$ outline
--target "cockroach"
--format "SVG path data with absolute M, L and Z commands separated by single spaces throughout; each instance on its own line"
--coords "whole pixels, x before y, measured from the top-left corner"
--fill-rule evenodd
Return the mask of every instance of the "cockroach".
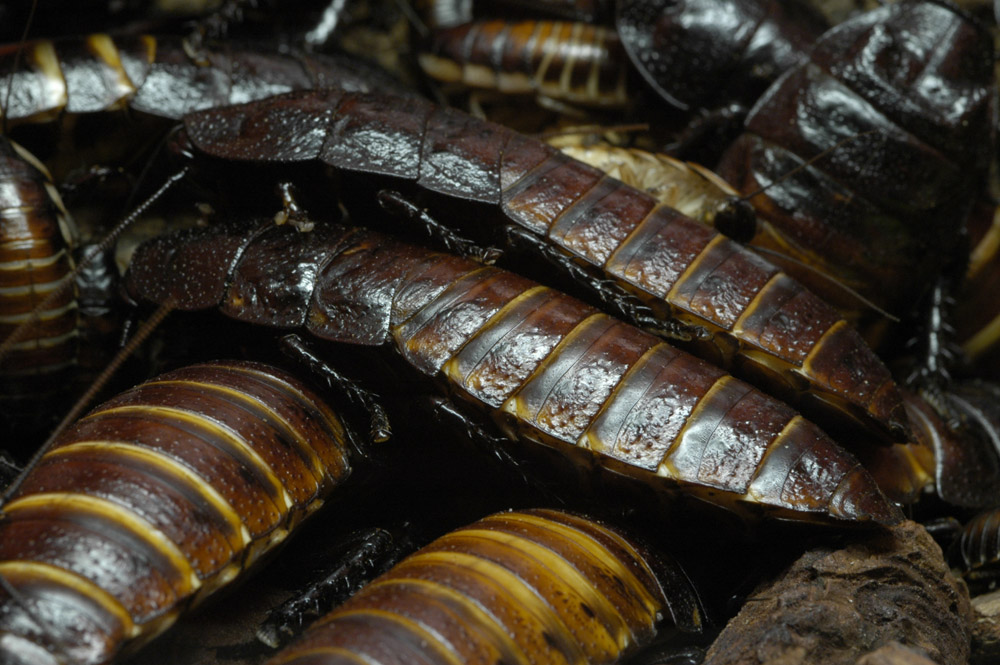
M 619 303 L 622 290 L 651 310 L 653 317 L 635 318 L 687 342 L 688 350 L 763 385 L 830 429 L 861 428 L 865 437 L 877 442 L 907 440 L 906 414 L 888 371 L 848 323 L 824 302 L 762 258 L 639 191 L 565 155 L 554 148 L 500 126 L 417 99 L 400 100 L 378 95 L 318 91 L 283 95 L 250 104 L 189 114 L 184 121 L 187 139 L 195 155 L 252 163 L 318 161 L 348 172 L 384 175 L 387 187 L 417 189 L 415 196 L 460 208 L 448 219 L 493 219 L 516 228 L 548 247 L 560 267 L 573 275 L 583 270 L 594 289 Z M 466 231 L 496 238 L 495 225 L 469 225 Z M 676 321 L 682 330 L 664 330 L 665 321 Z
M 962 224 L 981 186 L 993 151 L 996 99 L 992 37 L 986 29 L 953 7 L 928 2 L 906 2 L 887 5 L 845 21 L 821 36 L 806 61 L 787 71 L 758 101 L 747 119 L 744 133 L 727 151 L 716 171 L 744 194 L 766 190 L 750 199 L 758 214 L 777 231 L 774 249 L 833 277 L 880 308 L 900 318 L 908 316 L 942 275 L 960 265 Z M 790 263 L 780 264 L 832 302 L 842 302 L 839 293 L 826 288 Z
M 123 393 L 90 413 L 61 435 L 24 479 L 3 509 L 0 536 L 0 661 L 13 664 L 94 665 L 108 662 L 150 640 L 173 623 L 179 615 L 230 582 L 285 539 L 301 520 L 314 512 L 351 471 L 349 434 L 335 414 L 306 386 L 285 372 L 257 363 L 234 361 L 198 365 L 169 372 Z
M 628 101 L 626 86 L 626 59 L 614 29 L 577 22 L 535 20 L 525 21 L 488 20 L 434 30 L 430 45 L 419 57 L 421 68 L 431 78 L 446 83 L 455 83 L 467 88 L 495 90 L 507 94 L 530 94 L 579 106 L 615 108 L 624 107 Z
M 457 27 L 483 18 L 530 19 L 550 19 L 590 24 L 611 26 L 613 22 L 613 3 L 603 0 L 541 0 L 530 2 L 524 0 L 433 0 L 417 3 L 417 8 L 429 28 L 434 29 Z
M 622 0 L 617 3 L 616 27 L 626 53 L 645 82 L 671 107 L 688 114 L 703 114 L 702 122 L 716 121 L 727 115 L 738 126 L 748 109 L 779 75 L 802 60 L 815 41 L 829 27 L 825 19 L 807 3 L 794 0 Z
M 632 538 L 602 523 L 562 511 L 535 509 L 496 514 L 442 536 L 373 581 L 341 607 L 323 617 L 297 641 L 267 662 L 271 665 L 362 662 L 373 663 L 504 663 L 571 662 L 592 665 L 618 662 L 671 628 L 700 633 L 704 616 L 695 591 L 680 565 L 666 555 L 654 556 Z
M 42 395 L 55 393 L 55 386 L 77 358 L 78 306 L 76 294 L 68 280 L 74 268 L 72 251 L 78 242 L 78 232 L 44 166 L 22 147 L 4 137 L 0 137 L 0 342 L 19 331 L 19 338 L 11 342 L 8 352 L 0 357 L 0 380 L 5 400 L 12 397 L 37 399 Z
M 178 119 L 190 111 L 258 99 L 291 90 L 333 87 L 362 90 L 384 87 L 402 96 L 414 94 L 380 69 L 351 58 L 314 54 L 284 53 L 226 47 L 195 49 L 185 38 L 144 35 L 116 37 L 98 33 L 82 39 L 41 40 L 0 48 L 0 87 L 12 90 L 3 110 L 7 122 L 46 122 L 62 114 L 85 114 L 124 108 L 162 118 Z M 20 66 L 12 68 L 16 58 Z
M 124 288 L 133 302 L 172 301 L 178 309 L 198 310 L 218 307 L 228 316 L 250 323 L 287 328 L 303 327 L 319 338 L 340 342 L 393 347 L 411 368 L 444 384 L 463 414 L 488 413 L 509 438 L 537 450 L 549 449 L 584 468 L 633 479 L 669 501 L 680 492 L 749 516 L 762 514 L 802 521 L 892 523 L 899 517 L 860 464 L 818 428 L 789 407 L 714 367 L 568 296 L 514 274 L 466 259 L 409 246 L 370 231 L 319 223 L 307 234 L 268 221 L 254 230 L 218 226 L 155 238 L 139 247 L 125 276 Z

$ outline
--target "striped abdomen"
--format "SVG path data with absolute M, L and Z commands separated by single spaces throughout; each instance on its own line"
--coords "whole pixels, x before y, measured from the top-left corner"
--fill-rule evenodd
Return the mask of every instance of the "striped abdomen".
M 11 91 L 3 113 L 9 120 L 48 121 L 63 113 L 90 113 L 127 108 L 159 117 L 176 119 L 193 110 L 245 102 L 293 90 L 335 86 L 352 90 L 387 89 L 399 94 L 407 94 L 404 88 L 383 72 L 352 59 L 333 56 L 280 53 L 237 49 L 227 46 L 197 50 L 179 38 L 144 35 L 112 37 L 103 33 L 79 39 L 40 40 L 21 45 L 0 48 L 0 86 Z
M 893 441 L 907 438 L 906 413 L 889 372 L 852 327 L 827 304 L 760 257 L 676 211 L 545 144 L 502 127 L 417 100 L 398 100 L 383 96 L 320 91 L 286 95 L 246 105 L 191 114 L 184 120 L 190 139 L 199 151 L 225 159 L 266 162 L 318 160 L 340 169 L 393 176 L 444 196 L 493 206 L 492 216 L 540 235 L 567 254 L 588 264 L 600 277 L 611 278 L 646 301 L 657 315 L 705 329 L 710 339 L 693 342 L 689 350 L 761 384 L 829 426 L 863 425 L 868 439 Z M 439 219 L 468 218 L 466 213 Z
M 649 643 L 661 629 L 673 625 L 688 631 L 701 630 L 702 616 L 697 597 L 681 568 L 671 560 L 655 560 L 621 533 L 588 519 L 553 510 L 534 510 L 496 514 L 443 536 L 369 584 L 344 605 L 322 618 L 298 641 L 267 662 L 271 665 L 355 663 L 381 664 L 472 665 L 552 663 L 611 664 Z
M 78 665 L 108 663 L 125 648 L 133 648 L 163 631 L 186 609 L 229 582 L 288 535 L 350 473 L 345 432 L 338 418 L 298 381 L 274 368 L 252 363 L 222 362 L 180 369 L 133 388 L 94 410 L 59 437 L 6 506 L 0 526 L 0 575 L 18 593 L 15 599 L 0 591 L 0 659 L 5 663 Z
M 306 328 L 321 338 L 357 344 L 392 344 L 412 367 L 449 384 L 449 390 L 492 414 L 512 437 L 553 446 L 569 458 L 583 454 L 592 464 L 630 477 L 672 497 L 681 492 L 748 514 L 763 512 L 791 519 L 893 522 L 898 516 L 860 464 L 811 423 L 775 399 L 644 332 L 565 295 L 508 272 L 399 243 L 371 232 L 324 225 L 305 235 L 266 223 L 253 231 L 219 228 L 193 231 L 150 241 L 137 251 L 126 278 L 126 289 L 135 300 L 161 301 L 171 297 L 181 309 L 220 307 L 227 316 L 258 324 Z
M 53 392 L 56 388 L 57 374 L 75 363 L 77 351 L 78 304 L 74 289 L 65 283 L 74 268 L 70 250 L 77 241 L 76 231 L 44 166 L 20 146 L 4 138 L 0 138 L 0 342 L 7 342 L 4 353 L 0 355 L 0 381 L 5 387 L 5 397 Z
M 578 104 L 597 106 L 624 106 L 627 102 L 625 85 L 626 61 L 616 33 L 610 29 L 578 22 L 490 20 L 474 22 L 456 27 L 436 30 L 429 52 L 419 55 L 420 65 L 428 75 L 443 82 L 457 83 L 474 88 L 494 89 L 504 93 L 531 93 Z

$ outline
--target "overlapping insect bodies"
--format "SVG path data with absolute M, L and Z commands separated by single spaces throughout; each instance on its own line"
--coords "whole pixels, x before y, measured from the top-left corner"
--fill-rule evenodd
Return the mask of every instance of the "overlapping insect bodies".
M 439 210 L 461 202 L 475 208 L 480 224 L 464 230 L 494 239 L 504 224 L 512 224 L 543 240 L 567 261 L 582 263 L 599 281 L 611 281 L 648 307 L 657 321 L 674 321 L 693 330 L 674 337 L 687 337 L 693 352 L 756 381 L 830 427 L 862 429 L 866 437 L 881 441 L 906 440 L 906 415 L 889 372 L 853 329 L 827 305 L 763 259 L 650 197 L 544 144 L 497 125 L 417 100 L 400 101 L 383 96 L 328 91 L 285 95 L 255 103 L 188 115 L 184 127 L 197 155 L 250 163 L 285 163 L 315 160 L 348 172 L 374 173 L 392 177 L 389 187 L 418 188 L 417 196 L 436 197 Z
M 299 640 L 267 662 L 271 665 L 354 662 L 383 663 L 502 663 L 571 662 L 593 665 L 618 662 L 674 626 L 686 631 L 700 631 L 703 617 L 698 598 L 681 568 L 672 560 L 654 557 L 627 536 L 604 525 L 579 516 L 552 510 L 528 510 L 496 514 L 443 536 L 401 562 L 312 627 Z
M 699 113 L 726 111 L 739 119 L 774 80 L 786 70 L 801 61 L 812 44 L 828 27 L 824 19 L 806 3 L 775 0 L 690 0 L 679 2 L 664 0 L 624 0 L 617 4 L 616 26 L 626 52 L 643 79 L 668 104 L 684 112 Z
M 906 2 L 883 7 L 857 16 L 826 32 L 813 48 L 807 61 L 786 72 L 761 98 L 746 121 L 746 131 L 726 153 L 717 171 L 744 194 L 769 186 L 751 200 L 767 227 L 758 227 L 755 242 L 817 268 L 896 316 L 906 316 L 939 275 L 959 264 L 961 228 L 993 154 L 996 114 L 992 39 L 982 26 L 943 4 Z M 854 310 L 864 309 L 856 301 L 789 266 L 790 271 L 832 301 Z
M 158 238 L 139 248 L 126 276 L 127 293 L 138 302 L 171 299 L 182 309 L 218 307 L 228 316 L 252 323 L 284 327 L 304 327 L 320 338 L 358 344 L 390 344 L 412 368 L 443 383 L 465 413 L 487 412 L 512 439 L 557 450 L 569 462 L 634 479 L 670 502 L 681 493 L 748 515 L 768 514 L 781 518 L 823 522 L 894 522 L 899 517 L 861 465 L 816 427 L 782 403 L 647 334 L 556 291 L 499 269 L 405 245 L 371 232 L 320 224 L 307 235 L 267 223 L 251 231 L 218 227 Z
M 22 665 L 95 665 L 109 662 L 162 632 L 184 611 L 228 583 L 283 540 L 302 519 L 314 512 L 351 471 L 347 434 L 338 417 L 298 380 L 272 367 L 250 362 L 220 362 L 175 370 L 121 394 L 89 414 L 61 435 L 4 507 L 0 529 L 0 662 Z

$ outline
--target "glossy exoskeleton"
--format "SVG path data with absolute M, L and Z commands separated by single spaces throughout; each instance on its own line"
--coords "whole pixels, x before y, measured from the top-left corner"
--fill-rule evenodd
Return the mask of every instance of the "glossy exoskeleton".
M 224 314 L 246 322 L 284 328 L 305 328 L 319 338 L 354 344 L 391 346 L 415 371 L 442 382 L 466 417 L 488 413 L 508 437 L 537 452 L 551 448 L 567 462 L 577 462 L 586 474 L 625 476 L 670 502 L 681 493 L 748 515 L 763 514 L 806 521 L 895 523 L 899 516 L 861 465 L 818 428 L 790 408 L 716 368 L 568 296 L 500 269 L 410 246 L 369 231 L 319 223 L 307 234 L 268 222 L 253 229 L 218 226 L 157 238 L 139 247 L 125 277 L 125 288 L 133 301 L 173 302 L 177 308 L 192 310 L 220 307 Z
M 550 247 L 559 265 L 570 274 L 583 268 L 599 292 L 613 282 L 608 300 L 615 301 L 623 291 L 628 315 L 634 297 L 652 314 L 641 321 L 669 336 L 687 341 L 687 349 L 760 384 L 831 429 L 863 429 L 863 438 L 877 442 L 906 440 L 906 414 L 891 375 L 850 324 L 840 318 L 832 308 L 759 256 L 640 192 L 537 141 L 500 126 L 416 99 L 401 100 L 379 95 L 328 91 L 287 94 L 250 104 L 189 114 L 184 123 L 194 154 L 254 164 L 318 161 L 341 170 L 343 178 L 355 171 L 366 175 L 353 189 L 373 188 L 369 173 L 387 177 L 381 186 L 415 190 L 414 196 L 448 211 L 448 218 L 466 230 L 482 237 L 497 237 L 505 224 L 518 227 Z
M 404 560 L 312 626 L 302 638 L 269 660 L 269 665 L 328 663 L 417 663 L 424 665 L 463 663 L 502 663 L 514 665 L 544 662 L 567 662 L 595 665 L 619 662 L 673 627 L 690 632 L 701 631 L 703 616 L 696 593 L 678 563 L 662 555 L 654 556 L 629 537 L 612 528 L 580 516 L 553 510 L 527 510 L 496 514 L 445 535 Z
M 348 434 L 336 415 L 309 388 L 286 373 L 258 363 L 220 362 L 175 370 L 132 389 L 102 405 L 64 432 L 30 472 L 5 506 L 0 524 L 0 661 L 13 665 L 94 665 L 108 663 L 167 629 L 179 615 L 227 584 L 282 541 L 306 517 L 315 511 L 351 471 Z
M 992 157 L 996 107 L 992 39 L 985 28 L 950 6 L 928 2 L 900 2 L 852 18 L 824 33 L 805 61 L 785 73 L 758 102 L 747 119 L 745 133 L 730 147 L 716 171 L 744 194 L 768 188 L 751 199 L 759 217 L 769 223 L 767 228 L 750 229 L 746 236 L 758 235 L 754 241 L 792 258 L 785 267 L 828 299 L 856 312 L 858 304 L 794 267 L 795 261 L 814 266 L 896 317 L 908 316 L 943 272 L 961 269 L 962 226 Z

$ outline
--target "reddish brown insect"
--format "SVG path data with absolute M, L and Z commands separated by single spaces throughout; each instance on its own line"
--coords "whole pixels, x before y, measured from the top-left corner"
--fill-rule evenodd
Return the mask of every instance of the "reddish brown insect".
M 110 661 L 161 633 L 183 612 L 229 582 L 281 541 L 350 474 L 347 435 L 337 416 L 300 382 L 275 368 L 248 362 L 217 363 L 180 369 L 133 388 L 94 410 L 60 436 L 4 507 L 0 530 L 0 661 L 21 665 L 94 665 Z
M 65 378 L 65 370 L 75 363 L 77 349 L 77 299 L 71 284 L 67 284 L 74 265 L 71 251 L 78 240 L 78 234 L 45 167 L 20 146 L 4 138 L 0 138 L 0 342 L 7 342 L 5 352 L 0 353 L 0 385 L 4 398 L 36 398 L 55 392 L 58 383 Z M 16 331 L 18 339 L 7 341 Z
M 448 218 L 484 220 L 484 216 L 522 228 L 554 247 L 567 271 L 582 263 L 592 273 L 599 289 L 609 278 L 650 308 L 655 319 L 679 322 L 693 352 L 761 384 L 829 427 L 844 429 L 860 425 L 867 439 L 886 441 L 906 439 L 906 415 L 891 375 L 853 329 L 834 310 L 765 260 L 640 192 L 537 141 L 454 110 L 440 109 L 420 100 L 399 100 L 383 96 L 326 91 L 283 95 L 256 103 L 190 114 L 184 124 L 196 151 L 213 157 L 250 162 L 285 162 L 317 160 L 340 169 L 395 177 L 387 183 L 395 188 L 416 184 L 421 194 L 468 204 Z M 498 229 L 478 224 L 470 230 L 487 235 Z
M 157 238 L 139 248 L 126 275 L 126 290 L 135 301 L 172 301 L 181 309 L 220 307 L 224 314 L 254 324 L 291 328 L 303 326 L 322 339 L 365 345 L 390 344 L 415 370 L 444 382 L 466 412 L 472 407 L 489 413 L 511 439 L 553 448 L 585 469 L 630 477 L 668 499 L 684 494 L 749 515 L 761 513 L 795 520 L 894 522 L 899 517 L 860 464 L 815 426 L 788 407 L 718 369 L 570 297 L 509 272 L 406 245 L 371 232 L 323 224 L 306 234 L 267 223 L 252 230 L 217 227 Z
M 673 560 L 653 556 L 620 532 L 585 518 L 554 510 L 530 510 L 496 514 L 443 536 L 403 561 L 311 627 L 301 639 L 268 661 L 269 665 L 376 662 L 435 664 L 572 662 L 590 665 L 617 663 L 673 626 L 688 631 L 700 631 L 703 619 L 698 599 L 682 569 Z

